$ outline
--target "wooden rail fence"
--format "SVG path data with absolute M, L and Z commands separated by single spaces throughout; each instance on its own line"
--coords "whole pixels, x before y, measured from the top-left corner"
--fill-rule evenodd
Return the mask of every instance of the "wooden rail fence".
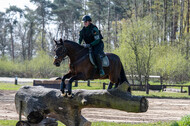
M 162 89 L 162 92 L 165 88 L 170 87 L 181 87 L 181 94 L 183 91 L 183 87 L 188 87 L 188 95 L 190 95 L 190 85 L 151 85 L 149 84 L 145 85 L 141 85 L 133 84 L 131 85 L 132 89 L 137 90 L 142 90 L 146 91 L 146 94 L 149 94 L 149 90 L 156 90 L 161 91 Z M 33 86 L 43 86 L 49 88 L 53 88 L 60 89 L 60 86 L 61 80 L 34 80 L 33 82 Z M 77 88 L 79 82 L 80 83 L 87 83 L 87 86 L 90 86 L 90 83 L 99 83 L 101 82 L 97 82 L 83 81 L 75 81 L 75 85 Z M 106 89 L 106 85 L 108 85 L 107 83 L 103 83 L 103 89 Z

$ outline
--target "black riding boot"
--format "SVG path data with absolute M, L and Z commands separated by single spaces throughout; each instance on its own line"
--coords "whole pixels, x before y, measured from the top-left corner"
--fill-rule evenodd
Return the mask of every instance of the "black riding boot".
M 102 65 L 102 61 L 101 60 L 100 55 L 96 54 L 98 55 L 95 55 L 96 60 L 96 64 L 97 66 L 101 77 L 105 75 Z

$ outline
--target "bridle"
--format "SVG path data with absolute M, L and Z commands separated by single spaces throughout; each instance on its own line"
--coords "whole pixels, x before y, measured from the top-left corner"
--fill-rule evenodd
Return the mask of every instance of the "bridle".
M 54 59 L 58 59 L 60 56 L 65 58 L 62 59 L 64 60 L 68 58 L 69 57 L 64 56 L 66 57 L 63 56 L 67 53 L 67 50 L 64 46 L 63 44 L 63 53 L 59 54 L 60 55 L 56 55 L 55 54 Z
M 61 43 L 63 47 L 63 52 L 61 54 L 57 55 L 54 56 L 55 61 L 56 59 L 60 62 L 58 63 L 61 63 L 61 61 L 67 59 L 68 57 L 68 53 L 65 57 L 65 54 L 69 52 L 68 51 L 66 47 L 64 45 L 62 41 L 62 39 L 60 39 Z M 80 62 L 84 59 L 87 58 L 85 57 L 89 55 L 87 54 L 83 56 L 73 63 L 72 62 L 71 66 L 75 66 L 74 65 L 79 63 Z M 86 49 L 84 48 L 79 51 L 73 54 L 69 54 L 71 56 L 78 55 L 79 54 L 84 50 Z M 61 60 L 59 58 L 60 56 L 64 58 Z M 54 40 L 56 44 L 57 45 L 58 45 L 57 41 Z M 89 53 L 91 50 L 91 48 L 89 48 Z
M 64 56 L 64 54 L 68 52 L 68 49 L 67 51 L 66 46 L 65 48 L 63 44 L 63 53 L 59 54 L 60 55 L 56 55 L 55 54 L 54 59 L 58 59 L 61 55 L 63 57 L 65 58 L 62 59 L 64 60 L 69 58 L 67 57 L 69 56 L 65 56 L 65 57 Z M 73 54 L 70 55 L 73 56 L 77 54 L 80 54 L 85 48 L 81 49 L 80 51 Z

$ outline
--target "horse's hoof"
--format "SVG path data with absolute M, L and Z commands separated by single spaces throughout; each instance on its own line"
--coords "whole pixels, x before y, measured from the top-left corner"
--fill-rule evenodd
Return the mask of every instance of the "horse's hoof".
M 62 96 L 65 97 L 68 95 L 65 93 L 63 93 Z
M 28 122 L 24 121 L 18 121 L 16 125 L 17 126 L 30 126 Z
M 72 93 L 71 94 L 67 93 L 67 97 L 69 98 L 73 98 L 74 97 Z

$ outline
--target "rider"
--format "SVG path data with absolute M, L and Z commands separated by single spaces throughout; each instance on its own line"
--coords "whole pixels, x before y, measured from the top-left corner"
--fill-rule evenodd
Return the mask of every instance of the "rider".
M 100 55 L 105 53 L 103 52 L 104 48 L 104 44 L 102 40 L 103 38 L 100 32 L 97 27 L 93 24 L 92 24 L 91 20 L 92 21 L 91 17 L 87 15 L 86 15 L 84 16 L 83 16 L 82 20 L 84 24 L 84 26 L 80 32 L 80 35 L 79 42 L 77 43 L 81 44 L 83 39 L 85 43 L 84 46 L 86 48 L 92 47 L 92 50 L 96 63 L 97 66 L 100 74 L 100 76 L 104 76 L 105 75 L 104 71 L 102 67 L 102 63 Z

